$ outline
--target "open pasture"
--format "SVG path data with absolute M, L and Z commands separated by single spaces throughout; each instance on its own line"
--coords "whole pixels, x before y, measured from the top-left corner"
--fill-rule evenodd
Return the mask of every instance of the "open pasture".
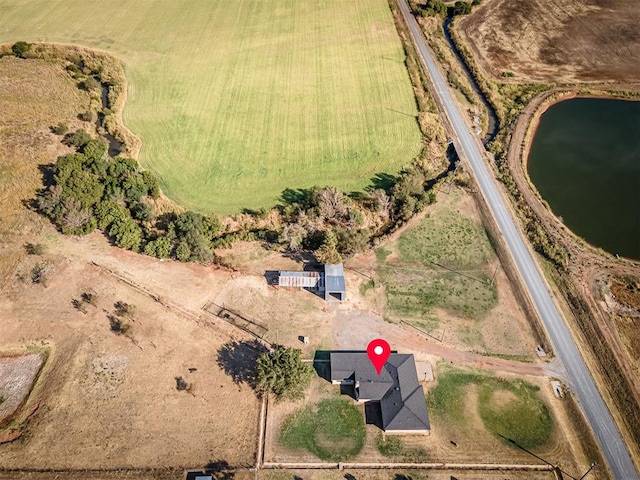
M 396 172 L 421 150 L 421 138 L 416 119 L 416 105 L 404 60 L 404 53 L 386 0 L 365 0 L 356 2 L 279 0 L 267 2 L 254 0 L 205 2 L 157 0 L 96 2 L 0 0 L 0 42 L 12 43 L 19 40 L 74 43 L 111 52 L 124 62 L 129 83 L 124 121 L 143 141 L 140 159 L 144 167 L 159 175 L 164 193 L 185 208 L 227 214 L 274 204 L 285 188 L 306 188 L 315 185 L 333 185 L 348 191 L 364 187 L 377 172 Z
M 482 319 L 497 305 L 497 289 L 490 282 L 491 271 L 488 264 L 495 261 L 495 254 L 486 233 L 474 215 L 472 199 L 464 195 L 461 190 L 455 189 L 448 194 L 441 194 L 437 207 L 417 223 L 404 231 L 395 242 L 388 244 L 377 251 L 379 265 L 377 270 L 387 294 L 387 314 L 393 318 L 403 318 L 423 329 L 432 331 L 438 328 L 438 320 L 435 315 L 435 309 L 439 307 L 464 317 Z

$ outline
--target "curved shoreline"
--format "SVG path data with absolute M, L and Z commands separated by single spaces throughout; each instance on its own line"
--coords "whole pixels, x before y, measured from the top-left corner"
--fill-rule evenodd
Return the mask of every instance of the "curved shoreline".
M 555 228 L 568 235 L 576 246 L 587 247 L 590 252 L 609 259 L 623 260 L 634 265 L 640 266 L 640 259 L 636 259 L 620 256 L 607 251 L 603 248 L 593 244 L 573 231 L 562 222 L 541 194 L 529 176 L 528 163 L 533 139 L 538 129 L 542 115 L 551 107 L 562 102 L 579 98 L 603 99 L 640 102 L 640 98 L 631 98 L 613 93 L 603 94 L 588 94 L 574 88 L 558 88 L 542 93 L 533 99 L 520 115 L 513 130 L 509 144 L 507 158 L 509 168 L 521 192 L 536 215 L 540 217 L 539 208 L 543 208 L 553 219 Z M 521 177 L 525 180 L 529 190 L 537 199 L 536 206 L 532 202 L 520 181 Z

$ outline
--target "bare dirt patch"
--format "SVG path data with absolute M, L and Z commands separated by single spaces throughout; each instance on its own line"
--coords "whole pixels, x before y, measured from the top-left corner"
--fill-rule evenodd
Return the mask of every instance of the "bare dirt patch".
M 44 356 L 38 352 L 24 355 L 0 357 L 0 426 L 23 404 L 33 385 L 44 360 Z
M 512 72 L 515 76 L 514 80 L 522 82 L 537 81 L 559 82 L 596 81 L 637 82 L 640 72 L 640 35 L 637 26 L 640 22 L 640 11 L 635 0 L 536 0 L 523 2 L 506 0 L 489 0 L 479 7 L 470 15 L 460 20 L 458 29 L 472 48 L 485 72 L 495 78 L 501 78 L 504 72 Z

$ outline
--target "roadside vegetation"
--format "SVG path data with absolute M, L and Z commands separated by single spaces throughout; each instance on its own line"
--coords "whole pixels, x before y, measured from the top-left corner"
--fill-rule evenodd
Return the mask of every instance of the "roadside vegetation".
M 425 3 L 416 3 L 414 10 L 422 19 L 421 24 L 428 41 L 445 72 L 449 83 L 463 95 L 466 101 L 470 103 L 473 116 L 485 116 L 484 108 L 480 108 L 480 101 L 468 82 L 461 68 L 444 39 L 442 32 L 442 18 L 452 18 L 447 30 L 456 47 L 457 53 L 461 56 L 479 88 L 494 111 L 498 125 L 497 133 L 486 146 L 494 156 L 499 178 L 505 185 L 516 204 L 518 213 L 525 226 L 525 230 L 535 249 L 560 268 L 564 268 L 566 261 L 566 254 L 561 247 L 551 240 L 522 197 L 508 169 L 506 158 L 510 132 L 509 127 L 530 101 L 537 95 L 553 87 L 551 85 L 540 83 L 523 84 L 511 82 L 507 83 L 494 80 L 482 74 L 470 50 L 462 40 L 456 29 L 456 16 L 470 14 L 472 3 L 466 8 L 459 7 L 454 15 L 454 7 L 445 7 L 440 0 L 429 0 Z M 513 79 L 513 72 L 504 72 L 502 78 Z M 480 1 L 472 4 L 479 5 Z
M 443 428 L 449 431 L 455 431 L 461 436 L 472 428 L 472 417 L 476 412 L 481 419 L 485 429 L 507 445 L 516 448 L 513 444 L 504 438 L 514 440 L 519 446 L 529 449 L 542 447 L 549 441 L 554 430 L 553 418 L 548 408 L 538 396 L 539 388 L 521 380 L 506 380 L 483 373 L 453 368 L 445 365 L 441 365 L 437 386 L 429 391 L 427 400 L 431 417 Z M 471 410 L 468 405 L 477 405 L 477 412 Z M 472 400 L 472 396 L 477 397 L 476 401 Z
M 552 85 L 541 83 L 524 84 L 514 83 L 501 83 L 482 74 L 469 48 L 465 45 L 456 29 L 456 25 L 453 21 L 449 26 L 449 33 L 459 53 L 483 94 L 494 110 L 498 123 L 498 129 L 496 135 L 487 145 L 488 151 L 492 153 L 499 178 L 506 187 L 516 206 L 516 210 L 524 226 L 525 231 L 535 250 L 549 260 L 558 268 L 564 269 L 567 259 L 567 254 L 561 246 L 550 238 L 533 212 L 524 199 L 515 182 L 509 170 L 507 156 L 511 125 L 532 99 L 539 94 L 551 89 Z
M 360 452 L 363 447 L 366 433 L 362 411 L 349 400 L 340 398 L 322 400 L 318 403 L 304 407 L 287 418 L 282 425 L 279 434 L 279 442 L 283 447 L 293 450 L 305 450 L 323 460 L 330 461 L 342 461 L 347 460 Z

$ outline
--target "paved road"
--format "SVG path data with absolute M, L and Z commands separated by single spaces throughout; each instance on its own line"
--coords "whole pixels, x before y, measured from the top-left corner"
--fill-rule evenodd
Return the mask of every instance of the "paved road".
M 495 219 L 538 313 L 545 326 L 556 353 L 565 366 L 571 383 L 570 387 L 574 391 L 607 461 L 616 480 L 640 478 L 635 468 L 617 427 L 598 390 L 557 307 L 554 302 L 529 249 L 526 245 L 499 191 L 495 180 L 484 161 L 483 152 L 478 141 L 471 133 L 455 103 L 448 86 L 438 69 L 429 50 L 426 45 L 415 19 L 410 13 L 405 0 L 398 0 L 399 6 L 409 27 L 411 34 L 435 86 L 436 92 L 443 106 L 457 137 L 456 148 L 460 148 L 459 156 L 468 160 L 486 202 Z

